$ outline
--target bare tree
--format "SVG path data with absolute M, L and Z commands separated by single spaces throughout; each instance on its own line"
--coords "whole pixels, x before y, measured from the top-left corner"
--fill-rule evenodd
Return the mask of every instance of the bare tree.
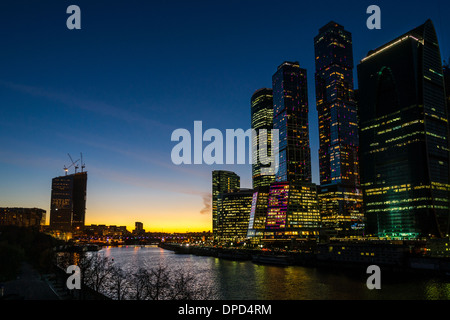
M 148 283 L 146 284 L 146 288 L 148 295 L 149 300 L 165 300 L 169 296 L 170 288 L 170 272 L 167 266 L 160 265 L 150 270 L 149 274 Z
M 79 262 L 79 266 L 81 270 L 81 278 L 83 283 L 95 291 L 101 293 L 104 291 L 104 287 L 111 273 L 112 267 L 112 261 L 108 258 L 98 254 L 90 255 L 86 254 L 81 257 Z
M 198 276 L 181 269 L 175 270 L 167 266 L 161 264 L 152 268 L 145 266 L 139 268 L 133 273 L 129 273 L 120 266 L 113 264 L 112 260 L 100 254 L 93 254 L 88 252 L 80 254 L 75 260 L 69 259 L 63 255 L 60 260 L 60 266 L 65 268 L 68 265 L 75 263 L 79 266 L 81 274 L 80 275 L 83 285 L 110 298 L 120 300 L 190 300 L 209 299 L 213 296 L 211 289 L 203 285 Z
M 181 269 L 174 272 L 170 282 L 171 284 L 170 288 L 169 299 L 174 300 L 197 300 L 208 299 L 212 297 L 212 292 L 210 288 L 202 285 L 197 277 L 190 273 Z
M 113 265 L 110 270 L 110 275 L 108 279 L 109 289 L 108 295 L 117 300 L 125 300 L 129 294 L 129 278 L 125 272 L 125 271 L 116 265 Z
M 129 292 L 129 296 L 131 300 L 146 300 L 148 296 L 147 290 L 147 286 L 149 281 L 149 273 L 147 269 L 143 268 L 139 268 L 136 272 L 128 277 L 128 281 L 130 290 Z

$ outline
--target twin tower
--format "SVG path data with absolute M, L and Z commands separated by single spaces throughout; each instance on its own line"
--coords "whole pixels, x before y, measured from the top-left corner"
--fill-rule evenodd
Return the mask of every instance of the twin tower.
M 283 62 L 272 77 L 272 88 L 258 89 L 251 98 L 251 113 L 252 129 L 279 129 L 279 166 L 274 175 L 261 175 L 263 164 L 252 164 L 253 190 L 239 190 L 238 179 L 233 172 L 213 171 L 213 231 L 218 241 L 229 242 L 247 239 L 276 242 L 335 237 L 358 237 L 368 235 L 391 238 L 414 238 L 428 236 L 444 236 L 448 233 L 449 207 L 449 168 L 448 117 L 443 71 L 436 34 L 432 22 L 428 21 L 421 26 L 369 53 L 358 65 L 359 90 L 354 90 L 352 34 L 333 21 L 321 28 L 314 40 L 315 52 L 315 83 L 320 145 L 319 153 L 320 185 L 312 184 L 310 143 L 309 139 L 307 73 L 297 62 Z M 258 150 L 259 143 L 257 135 L 252 142 L 254 150 Z M 251 198 L 236 205 L 236 199 Z M 245 218 L 239 219 L 244 211 L 251 214 Z M 228 181 L 228 186 L 219 186 L 224 181 Z

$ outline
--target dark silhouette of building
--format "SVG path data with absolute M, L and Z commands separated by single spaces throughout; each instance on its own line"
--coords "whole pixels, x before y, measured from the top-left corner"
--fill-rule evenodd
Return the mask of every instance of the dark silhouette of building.
M 252 138 L 253 156 L 252 169 L 253 189 L 262 186 L 268 186 L 274 181 L 275 177 L 274 169 L 270 169 L 272 163 L 270 160 L 272 149 L 273 110 L 273 93 L 272 89 L 264 88 L 256 91 L 251 98 L 251 128 L 256 131 L 256 135 Z M 264 158 L 264 152 L 260 152 L 261 148 L 264 143 L 266 152 Z M 262 167 L 270 173 L 268 174 L 261 171 Z
M 368 232 L 379 236 L 392 238 L 441 237 L 448 234 L 449 220 L 449 144 L 448 111 L 446 106 L 442 63 L 438 41 L 432 21 L 428 20 L 422 25 L 406 33 L 375 50 L 370 51 L 358 66 L 359 92 L 361 179 L 363 189 L 365 213 L 368 220 Z
M 66 232 L 71 232 L 82 231 L 85 224 L 86 202 L 87 178 L 87 171 L 73 174 L 52 178 L 51 206 L 50 209 L 50 229 Z
M 450 56 L 447 61 L 444 63 L 443 68 L 443 73 L 444 77 L 445 87 L 447 102 L 448 109 L 450 109 Z
M 143 227 L 143 223 L 141 222 L 135 222 L 135 229 L 131 232 L 135 235 L 141 235 L 145 234 L 145 229 Z
M 316 90 L 316 101 L 319 123 L 319 136 L 320 146 L 319 153 L 320 183 L 319 194 L 322 223 L 322 230 L 335 235 L 345 236 L 361 234 L 363 230 L 362 191 L 360 187 L 359 164 L 359 147 L 357 109 L 354 93 L 353 78 L 353 62 L 352 35 L 340 25 L 334 22 L 330 22 L 319 30 L 319 34 L 314 39 L 316 74 L 315 72 Z
M 0 209 L 0 226 L 9 226 L 28 227 L 32 227 L 39 228 L 45 225 L 46 215 L 46 211 L 42 209 L 36 208 L 4 207 Z

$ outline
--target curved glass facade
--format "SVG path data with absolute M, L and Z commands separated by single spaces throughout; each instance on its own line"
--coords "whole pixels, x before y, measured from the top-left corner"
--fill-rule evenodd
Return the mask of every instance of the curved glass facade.
M 368 223 L 368 231 L 381 237 L 400 238 L 412 238 L 430 236 L 442 237 L 448 235 L 450 185 L 449 180 L 449 142 L 448 113 L 446 105 L 442 64 L 436 34 L 432 23 L 429 19 L 426 23 L 379 48 L 370 52 L 358 66 L 360 98 L 359 114 L 360 120 L 361 166 L 361 178 L 364 191 L 364 205 Z

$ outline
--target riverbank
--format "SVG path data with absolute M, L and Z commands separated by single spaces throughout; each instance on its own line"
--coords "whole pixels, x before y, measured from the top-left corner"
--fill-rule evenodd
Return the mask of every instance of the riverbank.
M 377 265 L 390 272 L 404 272 L 433 276 L 441 276 L 450 277 L 450 259 L 431 257 L 413 253 L 411 247 L 407 245 L 402 245 L 379 243 L 348 243 L 336 245 L 326 244 L 317 245 L 316 250 L 307 252 L 285 251 L 276 251 L 253 249 L 227 248 L 193 245 L 186 245 L 175 243 L 161 243 L 158 247 L 180 254 L 192 254 L 198 256 L 207 256 L 238 261 L 250 261 L 254 263 L 281 266 L 298 266 L 320 268 L 364 269 L 371 265 Z

